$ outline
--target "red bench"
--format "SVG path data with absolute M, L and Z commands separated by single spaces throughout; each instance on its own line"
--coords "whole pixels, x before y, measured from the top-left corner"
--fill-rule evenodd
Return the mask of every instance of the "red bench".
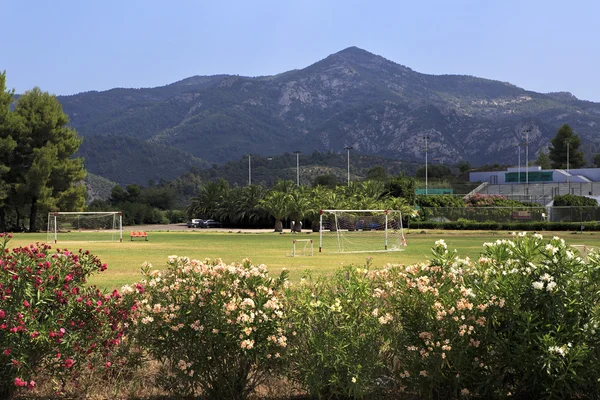
M 131 232 L 130 233 L 130 238 L 132 242 L 135 238 L 145 239 L 143 240 L 148 241 L 147 233 L 143 231 L 139 231 L 135 232 L 133 231 Z

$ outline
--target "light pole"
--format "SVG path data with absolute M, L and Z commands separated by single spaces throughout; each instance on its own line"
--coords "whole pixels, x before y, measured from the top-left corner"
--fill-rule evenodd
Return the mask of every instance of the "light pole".
M 570 139 L 566 137 L 565 142 L 567 146 L 567 183 L 569 183 L 569 178 L 570 174 L 569 169 L 569 161 Z
M 518 182 L 520 185 L 520 177 L 521 169 L 520 148 L 520 144 L 519 142 L 517 146 L 518 148 Z
M 531 133 L 531 129 L 527 129 L 524 131 L 526 135 L 525 143 L 526 147 L 526 167 L 525 165 L 526 171 L 526 185 L 528 185 L 528 135 L 530 131 Z
M 347 146 L 343 148 L 346 150 L 347 150 L 347 180 L 348 188 L 350 185 L 350 157 L 349 154 L 351 149 L 352 151 L 353 147 L 351 146 Z
M 250 187 L 251 183 L 251 154 L 248 154 L 248 169 L 249 173 L 248 178 L 248 184 Z
M 297 155 L 297 186 L 301 185 L 300 184 L 299 179 L 299 154 L 302 152 L 298 150 L 293 152 Z
M 429 136 L 425 134 L 424 138 L 425 142 L 425 195 L 428 195 L 428 144 Z

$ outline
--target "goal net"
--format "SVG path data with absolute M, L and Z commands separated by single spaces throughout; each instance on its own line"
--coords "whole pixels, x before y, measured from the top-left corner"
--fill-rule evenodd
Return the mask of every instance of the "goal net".
M 60 241 L 111 242 L 122 242 L 122 212 L 49 212 L 48 217 L 47 241 L 55 243 Z
M 403 228 L 401 211 L 396 210 L 320 210 L 320 237 L 319 252 L 332 252 L 347 253 L 370 252 L 401 251 L 406 245 Z

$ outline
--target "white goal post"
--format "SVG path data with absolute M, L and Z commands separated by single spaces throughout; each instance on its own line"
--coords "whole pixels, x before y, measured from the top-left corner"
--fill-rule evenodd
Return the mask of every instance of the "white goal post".
M 321 210 L 319 225 L 319 252 L 327 251 L 342 253 L 377 252 L 394 251 L 402 251 L 406 243 L 403 230 L 402 213 L 398 210 Z
M 50 212 L 48 216 L 47 241 L 57 243 L 59 239 L 63 241 L 114 242 L 122 242 L 123 238 L 122 217 L 122 212 L 116 211 L 110 212 Z

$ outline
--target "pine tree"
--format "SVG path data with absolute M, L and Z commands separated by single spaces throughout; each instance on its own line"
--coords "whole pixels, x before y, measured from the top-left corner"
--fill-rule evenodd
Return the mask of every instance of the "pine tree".
M 549 149 L 549 156 L 553 168 L 570 169 L 575 169 L 583 167 L 585 164 L 584 153 L 578 150 L 581 145 L 581 140 L 579 136 L 574 133 L 572 129 L 568 124 L 565 124 L 560 127 L 555 137 L 551 141 L 551 146 Z M 568 159 L 568 166 L 567 163 L 567 157 Z
M 16 143 L 11 134 L 14 128 L 14 120 L 13 115 L 10 110 L 10 106 L 13 100 L 14 92 L 6 89 L 6 72 L 0 73 L 0 232 L 7 231 L 6 220 L 6 213 L 5 204 L 6 200 L 9 195 L 11 186 L 7 179 L 7 175 L 10 170 L 10 163 Z
M 67 126 L 69 121 L 56 97 L 36 87 L 19 98 L 16 104 L 14 113 L 19 123 L 13 132 L 17 145 L 15 149 L 10 172 L 11 182 L 14 186 L 14 192 L 11 201 L 14 206 L 27 205 L 30 222 L 30 231 L 36 231 L 38 212 L 59 209 L 65 211 L 81 210 L 85 205 L 85 186 L 78 184 L 84 179 L 86 174 L 82 159 L 72 157 L 78 150 L 82 140 L 73 129 Z

